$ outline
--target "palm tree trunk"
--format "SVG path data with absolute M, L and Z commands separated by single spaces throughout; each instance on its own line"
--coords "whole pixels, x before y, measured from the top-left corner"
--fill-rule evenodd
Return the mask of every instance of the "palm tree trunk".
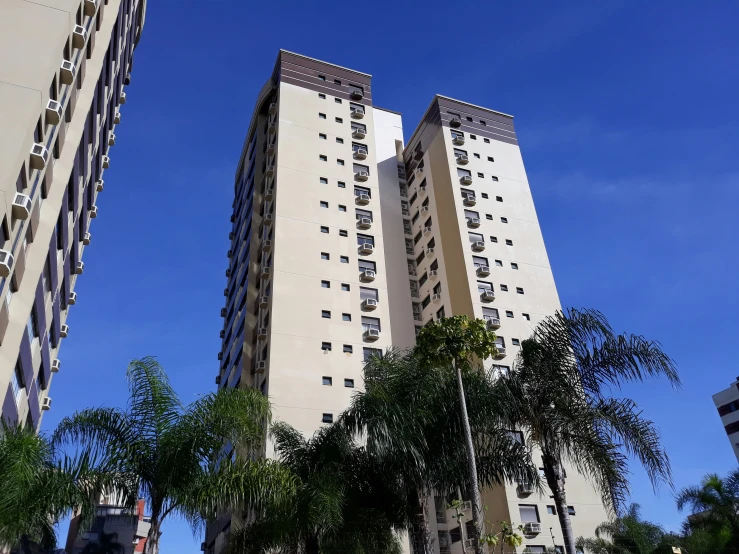
M 433 541 L 430 530 L 427 511 L 428 497 L 421 490 L 417 490 L 410 494 L 411 509 L 415 517 L 410 530 L 410 540 L 413 554 L 433 554 L 434 550 L 433 545 Z
M 315 534 L 311 534 L 306 538 L 305 543 L 305 554 L 319 554 L 319 543 L 318 538 Z
M 553 498 L 561 528 L 566 554 L 576 554 L 576 546 L 568 509 L 564 484 L 565 482 L 562 465 L 556 458 L 549 454 L 543 453 L 542 457 L 543 461 L 545 476 Z
M 31 546 L 29 537 L 26 533 L 21 536 L 20 543 L 20 548 L 22 553 L 25 554 L 32 554 Z
M 159 518 L 159 513 L 152 515 L 150 527 L 145 545 L 145 554 L 158 554 L 158 547 L 161 534 L 161 522 Z
M 472 505 L 473 523 L 472 538 L 475 554 L 482 554 L 479 538 L 482 530 L 482 509 L 480 499 L 476 464 L 473 441 L 468 416 L 462 377 L 461 366 L 456 360 L 452 360 L 452 364 L 456 374 L 459 394 L 461 415 L 463 424 L 465 444 L 468 466 L 471 499 Z

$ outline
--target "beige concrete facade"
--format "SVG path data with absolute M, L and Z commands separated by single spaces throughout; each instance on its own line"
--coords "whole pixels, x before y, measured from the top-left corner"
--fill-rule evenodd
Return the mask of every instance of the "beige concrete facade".
M 123 86 L 129 82 L 134 47 L 141 36 L 146 0 L 0 0 L 0 251 L 0 388 L 3 392 L 3 416 L 38 426 L 43 412 L 51 407 L 49 389 L 53 374 L 61 370 L 59 351 L 62 339 L 72 332 L 66 323 L 70 307 L 76 303 L 75 283 L 84 270 L 82 255 L 91 238 L 90 220 L 97 217 L 97 196 L 104 186 L 103 173 L 110 163 L 110 148 L 115 142 L 114 130 L 126 100 Z
M 420 328 L 436 318 L 460 314 L 487 319 L 500 337 L 501 359 L 489 361 L 505 369 L 515 357 L 519 342 L 530 335 L 537 322 L 561 307 L 511 117 L 437 95 L 406 147 L 400 114 L 372 106 L 372 78 L 365 74 L 281 50 L 273 75 L 260 93 L 236 173 L 228 282 L 217 384 L 221 386 L 254 386 L 269 396 L 277 418 L 292 425 L 308 436 L 340 415 L 361 383 L 364 354 L 374 349 L 413 347 Z M 548 513 L 548 497 L 517 492 L 517 483 L 483 493 L 490 521 L 535 522 L 527 520 L 533 509 L 541 529 L 530 528 L 525 547 L 563 546 L 556 515 Z M 599 498 L 583 477 L 568 469 L 568 498 L 574 513 L 572 521 L 575 535 L 589 535 L 606 517 Z M 431 512 L 438 554 L 462 553 L 462 537 L 442 498 Z M 205 551 L 218 553 L 231 527 L 226 515 L 209 529 Z M 367 337 L 365 330 L 379 323 L 379 337 Z M 372 252 L 360 253 L 360 243 L 372 241 Z M 463 179 L 459 170 L 469 172 L 470 179 Z
M 732 449 L 739 462 L 739 377 L 729 387 L 715 394 L 712 397 L 723 425 Z

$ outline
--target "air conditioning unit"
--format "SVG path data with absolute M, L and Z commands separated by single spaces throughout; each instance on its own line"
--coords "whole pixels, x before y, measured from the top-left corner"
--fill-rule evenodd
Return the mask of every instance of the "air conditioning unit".
M 12 267 L 14 263 L 14 258 L 10 252 L 5 250 L 0 250 L 0 277 L 9 277 Z
M 77 293 L 75 292 L 71 292 L 68 299 L 68 304 L 72 305 L 76 304 L 77 297 Z
M 365 268 L 360 275 L 360 279 L 365 282 L 372 281 L 375 279 L 376 275 L 374 270 L 366 269 Z
M 417 168 L 416 167 L 415 172 L 416 176 L 422 176 L 424 171 L 424 169 L 422 166 Z
M 102 192 L 104 188 L 104 180 L 102 179 L 98 179 L 96 182 L 96 191 L 98 192 Z
M 41 405 L 41 409 L 44 411 L 48 411 L 51 407 L 52 401 L 51 397 L 46 396 L 48 397 L 43 398 Z
M 266 225 L 271 225 L 273 221 L 273 214 L 271 213 L 266 213 L 263 217 L 263 223 Z
M 423 205 L 420 210 L 421 214 L 424 214 L 429 212 L 430 210 L 428 205 Z
M 220 313 L 220 317 L 225 318 L 227 314 L 227 312 L 226 308 L 221 308 Z
M 229 288 L 224 288 L 223 295 L 224 293 L 224 297 L 228 297 L 230 292 Z
M 32 206 L 32 202 L 29 196 L 20 193 L 16 193 L 13 200 L 12 209 L 12 214 L 14 218 L 19 219 L 25 220 L 29 217 Z
M 275 122 L 273 122 L 269 125 L 268 129 L 268 133 L 273 136 L 276 132 L 277 126 Z
M 419 191 L 418 193 L 420 197 L 422 197 L 426 196 L 426 188 L 424 185 L 423 187 L 419 187 Z
M 72 44 L 75 49 L 79 49 L 83 48 L 87 40 L 87 33 L 85 28 L 79 25 L 75 25 L 73 31 L 72 40 Z
M 256 361 L 254 369 L 254 373 L 259 374 L 263 374 L 265 371 L 267 367 L 267 362 L 265 361 Z
M 368 229 L 371 227 L 372 223 L 372 219 L 371 219 L 367 217 L 362 217 L 357 219 L 357 228 L 362 229 Z
M 460 126 L 461 124 L 461 120 L 457 117 L 453 117 L 450 121 L 450 126 L 455 128 Z
M 102 167 L 106 169 L 109 168 L 110 164 L 110 160 L 109 156 L 105 155 L 103 155 L 102 158 Z
M 360 139 L 364 139 L 366 136 L 366 131 L 363 129 L 358 128 L 354 128 L 352 135 L 355 138 Z
M 470 548 L 474 547 L 474 539 L 465 539 L 464 542 L 466 547 Z
M 494 329 L 499 328 L 501 324 L 499 318 L 491 317 L 487 317 L 486 320 L 486 325 L 488 329 Z
M 223 353 L 221 352 L 219 352 L 217 356 L 217 359 L 220 361 L 224 360 L 223 359 Z
M 496 358 L 501 358 L 505 357 L 507 353 L 505 347 L 496 345 L 496 347 L 497 353 Z
M 76 70 L 76 68 L 73 62 L 67 60 L 63 60 L 60 67 L 60 80 L 61 84 L 67 85 L 71 85 L 74 81 Z
M 62 324 L 60 328 L 60 336 L 61 338 L 65 338 L 68 336 L 69 330 L 69 326 L 65 324 Z
M 56 373 L 60 371 L 61 361 L 58 359 L 54 359 L 51 364 L 51 366 L 50 370 L 52 373 Z
M 270 115 L 275 115 L 277 112 L 277 104 L 273 102 L 274 103 L 270 103 L 269 108 L 268 110 Z
M 228 279 L 231 275 L 231 270 L 229 269 L 228 268 L 225 272 L 225 275 Z
M 463 202 L 465 206 L 474 206 L 476 203 L 476 197 L 472 194 L 468 194 L 464 196 Z
M 363 91 L 362 91 L 358 89 L 353 89 L 350 94 L 351 98 L 355 100 L 361 100 L 363 97 Z
M 263 252 L 269 252 L 272 248 L 272 242 L 270 239 L 266 239 L 262 241 L 262 246 L 261 248 Z
M 273 142 L 272 144 L 269 144 L 266 151 L 268 156 L 272 156 L 275 154 L 276 150 L 276 146 Z
M 366 158 L 368 154 L 367 150 L 362 148 L 360 148 L 354 151 L 354 158 L 362 160 Z
M 268 165 L 266 169 L 266 173 L 267 177 L 273 177 L 275 172 L 275 168 L 274 165 Z
M 361 244 L 360 244 L 358 249 L 359 253 L 365 255 L 372 254 L 374 249 L 374 246 L 370 243 L 363 243 Z
M 541 533 L 541 524 L 536 522 L 527 522 L 524 526 L 524 532 L 527 534 L 537 534 Z
M 379 339 L 380 334 L 379 330 L 375 329 L 367 329 L 363 332 L 363 336 L 364 340 L 370 341 L 374 341 L 378 339 Z
M 271 273 L 271 269 L 268 265 L 267 267 L 263 267 L 261 270 L 261 278 L 263 279 L 267 279 L 270 277 Z
M 120 111 L 116 111 L 114 115 L 114 116 L 113 120 L 115 124 L 119 124 L 121 120 L 121 115 Z
M 438 278 L 438 271 L 436 270 L 430 270 L 428 273 L 428 278 L 430 279 L 434 279 Z
M 85 246 L 89 245 L 91 241 L 91 233 L 87 232 L 83 234 L 83 241 L 82 241 Z
M 219 338 L 223 339 L 224 337 L 225 339 L 225 330 L 222 329 L 219 333 Z
M 426 236 L 432 234 L 432 227 L 430 226 L 425 226 L 424 229 L 423 234 Z
M 84 0 L 84 13 L 88 16 L 92 16 L 96 14 L 98 0 Z
M 261 296 L 260 299 L 259 304 L 260 308 L 265 308 L 268 306 L 269 302 L 269 296 Z
M 479 227 L 480 225 L 480 219 L 475 217 L 469 217 L 471 218 L 467 218 L 467 223 L 468 227 L 475 228 Z
M 416 149 L 413 155 L 413 159 L 419 162 L 422 158 L 423 160 L 424 153 L 419 144 Z
M 441 294 L 434 294 L 432 297 L 432 301 L 436 302 L 440 302 L 442 299 L 442 298 Z
M 471 175 L 464 175 L 460 178 L 460 182 L 465 185 L 471 185 L 473 181 Z
M 234 241 L 235 235 L 233 232 L 229 232 L 228 238 L 232 241 L 233 239 Z
M 490 268 L 487 266 L 481 265 L 476 268 L 476 275 L 479 277 L 485 277 L 489 275 L 490 273 Z
M 274 197 L 274 187 L 270 187 L 265 190 L 264 199 L 267 201 L 271 201 Z
M 80 261 L 81 262 L 77 262 L 75 269 L 75 274 L 79 275 L 83 273 L 84 271 L 84 262 Z
M 215 379 L 215 383 L 216 385 L 220 385 L 221 381 L 221 377 L 219 374 Z
M 257 333 L 257 337 L 259 340 L 263 340 L 267 338 L 267 328 L 265 327 L 263 328 L 259 328 Z
M 35 143 L 32 148 L 30 152 L 30 164 L 31 168 L 40 170 L 44 169 L 48 160 L 48 151 L 44 145 L 40 143 Z
M 131 74 L 130 72 L 126 74 L 124 78 L 124 85 L 130 85 L 131 79 Z
M 534 492 L 534 488 L 533 484 L 529 483 L 519 483 L 517 487 L 517 491 L 519 495 L 529 495 L 533 493 Z
M 456 145 L 462 145 L 465 143 L 465 139 L 464 136 L 461 136 L 459 135 L 454 137 L 453 142 Z
M 484 250 L 485 249 L 485 245 L 484 241 L 476 241 L 472 243 L 472 250 L 476 252 L 479 252 Z
M 356 119 L 360 119 L 364 118 L 364 111 L 358 108 L 350 108 L 351 113 L 351 117 Z
M 462 165 L 466 165 L 469 161 L 467 155 L 458 155 L 456 158 L 457 163 Z
M 45 112 L 46 119 L 46 123 L 49 124 L 55 125 L 59 123 L 62 117 L 63 113 L 62 105 L 58 102 L 54 100 L 48 100 Z
M 430 257 L 434 255 L 435 251 L 434 248 L 427 248 L 426 251 L 426 255 Z
M 480 294 L 481 301 L 486 302 L 492 301 L 496 298 L 493 291 L 488 289 L 489 290 L 485 290 Z
M 97 206 L 94 205 L 90 208 L 89 213 L 90 218 L 96 218 L 98 214 L 98 210 Z
M 378 304 L 377 299 L 367 298 L 362 301 L 361 306 L 363 310 L 371 311 L 376 309 Z
M 358 205 L 367 205 L 370 201 L 370 197 L 367 193 L 363 193 L 355 195 L 355 203 Z
M 355 175 L 355 179 L 359 181 L 367 181 L 369 177 L 369 173 L 368 172 L 363 170 L 364 171 L 358 171 Z
M 127 96 L 125 92 L 122 92 L 119 99 L 119 104 L 125 104 L 127 99 Z
M 116 138 L 115 134 L 111 131 L 108 135 L 108 145 L 111 146 L 115 145 L 116 139 Z

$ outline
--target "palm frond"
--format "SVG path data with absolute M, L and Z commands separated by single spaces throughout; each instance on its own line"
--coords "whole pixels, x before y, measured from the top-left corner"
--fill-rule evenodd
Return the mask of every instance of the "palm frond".
M 167 374 L 154 357 L 146 357 L 141 359 L 134 360 L 128 365 L 127 376 L 129 388 L 129 397 L 127 413 L 138 433 L 153 442 L 163 434 L 179 420 L 183 407 L 179 398 L 170 383 Z

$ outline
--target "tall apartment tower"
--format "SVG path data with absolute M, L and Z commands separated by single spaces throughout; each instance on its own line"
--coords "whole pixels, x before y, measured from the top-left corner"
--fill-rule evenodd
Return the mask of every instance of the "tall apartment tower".
M 49 390 L 53 374 L 60 370 L 59 347 L 70 330 L 66 322 L 70 307 L 78 301 L 74 287 L 84 268 L 83 251 L 91 241 L 90 222 L 98 216 L 97 197 L 104 187 L 103 174 L 111 162 L 109 149 L 116 141 L 114 131 L 121 118 L 121 105 L 127 101 L 123 86 L 129 83 L 133 52 L 142 31 L 147 0 L 0 0 L 0 190 L 4 201 L 0 215 L 0 390 L 7 391 L 2 394 L 2 416 L 38 427 L 42 412 L 52 406 Z
M 441 317 L 461 314 L 483 319 L 499 334 L 500 370 L 515 357 L 519 341 L 529 336 L 537 322 L 560 306 L 511 116 L 440 96 L 435 97 L 405 149 L 400 114 L 374 106 L 370 75 L 281 50 L 273 73 L 258 97 L 236 173 L 226 299 L 217 385 L 223 387 L 250 386 L 269 396 L 277 418 L 309 435 L 333 420 L 348 406 L 352 392 L 360 387 L 364 357 L 389 346 L 411 347 L 421 326 Z M 504 519 L 527 526 L 525 546 L 535 551 L 563 543 L 551 501 L 522 486 L 502 486 L 483 493 L 491 523 Z M 572 470 L 567 477 L 575 534 L 588 536 L 606 517 L 599 497 L 582 477 Z M 438 499 L 431 515 L 439 554 L 461 554 L 464 536 L 443 499 Z M 210 526 L 203 549 L 210 554 L 219 552 L 230 527 L 231 520 L 226 516 Z
M 730 387 L 713 395 L 713 400 L 733 451 L 739 462 L 739 376 L 731 385 Z

